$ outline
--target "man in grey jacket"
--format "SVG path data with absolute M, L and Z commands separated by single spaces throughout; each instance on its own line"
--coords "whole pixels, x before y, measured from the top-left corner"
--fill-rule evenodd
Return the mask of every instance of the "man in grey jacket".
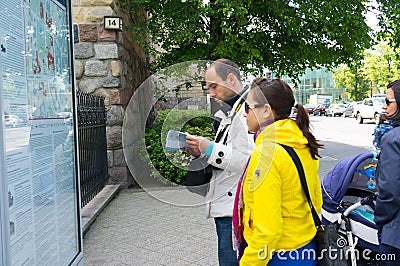
M 238 264 L 236 253 L 233 249 L 232 244 L 232 215 L 237 183 L 244 166 L 254 146 L 253 135 L 249 134 L 246 122 L 243 115 L 244 109 L 244 98 L 249 90 L 244 89 L 240 79 L 240 72 L 238 66 L 230 60 L 226 59 L 218 59 L 211 64 L 206 71 L 205 75 L 206 83 L 210 91 L 210 96 L 223 105 L 222 107 L 215 115 L 214 129 L 216 129 L 216 136 L 214 141 L 198 136 L 188 135 L 186 139 L 188 146 L 192 148 L 186 151 L 195 156 L 208 156 L 208 163 L 214 166 L 213 172 L 213 176 L 211 180 L 209 190 L 206 196 L 207 218 L 214 218 L 215 222 L 218 239 L 218 259 L 221 266 Z

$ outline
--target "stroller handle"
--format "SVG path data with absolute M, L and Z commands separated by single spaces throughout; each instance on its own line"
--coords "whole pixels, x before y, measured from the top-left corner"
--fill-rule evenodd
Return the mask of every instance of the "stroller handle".
M 347 217 L 351 211 L 355 210 L 362 206 L 364 204 L 360 203 L 362 202 L 360 201 L 353 204 L 354 205 L 349 206 L 343 214 L 343 216 Z
M 362 205 L 368 205 L 377 199 L 378 194 L 376 191 L 375 193 L 364 198 L 360 201 Z
M 378 194 L 376 191 L 375 193 L 368 196 L 362 199 L 358 202 L 354 203 L 353 205 L 349 206 L 343 214 L 343 216 L 347 217 L 351 211 L 355 210 L 360 207 L 364 205 L 371 205 L 369 204 L 374 202 L 372 201 L 375 201 L 378 195 Z

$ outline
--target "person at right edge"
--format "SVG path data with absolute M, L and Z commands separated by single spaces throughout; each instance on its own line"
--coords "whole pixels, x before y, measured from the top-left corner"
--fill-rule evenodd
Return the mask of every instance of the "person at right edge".
M 218 240 L 218 258 L 220 266 L 229 266 L 238 264 L 235 252 L 232 245 L 232 217 L 233 205 L 238 180 L 248 157 L 254 147 L 253 135 L 249 134 L 246 122 L 243 116 L 244 110 L 244 99 L 249 89 L 244 88 L 240 79 L 240 72 L 239 68 L 235 63 L 228 59 L 219 59 L 211 63 L 205 73 L 205 77 L 206 83 L 210 91 L 210 97 L 215 99 L 218 103 L 222 104 L 221 110 L 216 112 L 213 127 L 216 132 L 215 140 L 211 141 L 201 136 L 187 135 L 186 140 L 187 146 L 191 148 L 184 150 L 194 156 L 204 156 L 208 157 L 208 163 L 213 166 L 212 175 L 209 190 L 206 196 L 206 211 L 207 218 L 214 218 Z
M 235 203 L 233 218 L 235 244 L 238 248 L 240 265 L 256 266 L 297 265 L 307 266 L 316 265 L 316 256 L 302 256 L 302 254 L 316 254 L 316 228 L 310 207 L 301 183 L 299 173 L 293 160 L 281 144 L 292 148 L 298 156 L 303 167 L 311 201 L 318 214 L 322 208 L 322 197 L 318 171 L 319 166 L 318 151 L 323 145 L 319 144 L 311 132 L 309 117 L 304 107 L 300 104 L 295 104 L 293 92 L 287 83 L 279 79 L 268 80 L 262 77 L 253 81 L 246 102 L 245 114 L 249 130 L 256 133 L 254 137 L 256 146 L 250 157 L 247 167 L 240 178 Z M 298 109 L 295 121 L 289 118 L 293 106 Z
M 382 261 L 388 265 L 400 265 L 400 198 L 400 107 L 400 80 L 396 80 L 387 86 L 386 98 L 385 103 L 382 108 L 385 112 L 386 118 L 391 121 L 393 128 L 383 135 L 381 142 L 381 148 L 378 160 L 378 164 L 376 173 L 376 177 L 379 193 L 376 201 L 375 216 L 375 220 L 378 230 L 378 236 Z

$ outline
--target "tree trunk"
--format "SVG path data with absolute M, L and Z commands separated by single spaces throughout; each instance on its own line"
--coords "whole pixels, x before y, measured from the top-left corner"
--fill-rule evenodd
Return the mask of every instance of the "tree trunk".
M 223 40 L 224 38 L 222 31 L 220 14 L 216 13 L 217 12 L 222 12 L 221 5 L 216 2 L 218 1 L 214 0 L 210 0 L 210 6 L 213 11 L 210 16 L 210 32 L 211 40 L 212 44 L 211 45 L 215 47 L 219 44 L 219 42 Z M 212 50 L 214 49 L 209 49 Z

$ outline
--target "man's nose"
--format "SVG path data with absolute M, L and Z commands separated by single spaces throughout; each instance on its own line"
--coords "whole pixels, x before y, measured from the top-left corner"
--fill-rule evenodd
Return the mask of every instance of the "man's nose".
M 216 94 L 214 90 L 210 90 L 210 96 L 211 98 L 215 98 L 216 96 Z

